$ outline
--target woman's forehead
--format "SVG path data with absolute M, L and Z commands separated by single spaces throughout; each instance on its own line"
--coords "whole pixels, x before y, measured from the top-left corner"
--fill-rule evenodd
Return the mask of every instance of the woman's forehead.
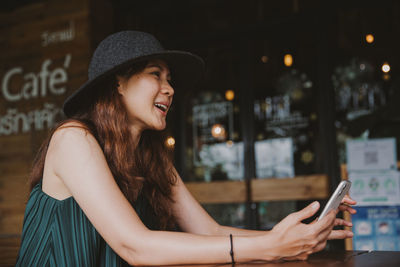
M 158 67 L 162 69 L 164 69 L 168 71 L 169 71 L 169 68 L 167 64 L 164 60 L 158 59 L 153 59 L 155 60 L 151 60 L 147 63 L 146 68 L 153 67 Z

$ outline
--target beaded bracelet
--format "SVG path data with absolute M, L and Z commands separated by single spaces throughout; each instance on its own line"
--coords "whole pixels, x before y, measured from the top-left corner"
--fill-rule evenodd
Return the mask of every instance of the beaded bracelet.
M 233 238 L 231 233 L 230 236 L 230 253 L 232 264 L 233 266 L 235 263 L 234 259 L 233 244 Z

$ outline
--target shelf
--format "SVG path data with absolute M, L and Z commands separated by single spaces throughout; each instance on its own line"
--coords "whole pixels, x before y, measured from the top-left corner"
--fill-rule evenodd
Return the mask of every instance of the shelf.
M 251 194 L 251 200 L 255 202 L 266 201 L 306 200 L 321 199 L 326 199 L 329 195 L 329 189 L 328 176 L 324 174 L 315 174 L 311 175 L 297 176 L 293 178 L 278 178 L 252 179 L 250 184 Z M 246 202 L 247 198 L 246 194 L 247 190 L 245 181 L 220 181 L 216 182 L 191 182 L 185 183 L 187 187 L 194 197 L 201 203 L 206 204 L 229 203 L 242 203 Z
M 206 204 L 231 203 L 242 203 L 246 202 L 246 186 L 245 181 L 219 181 L 217 182 L 190 182 L 185 184 L 195 199 L 201 203 Z

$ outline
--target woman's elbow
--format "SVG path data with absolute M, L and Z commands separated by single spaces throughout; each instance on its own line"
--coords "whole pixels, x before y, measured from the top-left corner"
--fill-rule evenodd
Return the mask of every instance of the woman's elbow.
M 125 246 L 121 251 L 120 255 L 122 259 L 126 261 L 129 265 L 134 266 L 141 266 L 145 265 L 141 259 L 141 257 L 140 253 L 129 247 Z
M 150 251 L 148 248 L 152 246 L 146 241 L 150 239 L 149 233 L 153 232 L 147 229 L 142 229 L 142 231 L 136 231 L 132 234 L 128 233 L 124 235 L 120 235 L 118 239 L 114 239 L 115 242 L 110 244 L 113 248 L 116 253 L 127 263 L 132 266 L 138 266 L 149 265 L 148 261 L 149 261 L 148 255 Z
M 121 246 L 118 253 L 122 259 L 126 261 L 129 265 L 134 266 L 139 266 L 154 265 L 154 255 L 153 250 L 149 249 L 149 245 L 145 242 L 139 242 L 139 244 L 134 245 L 130 244 L 130 245 L 125 244 Z M 135 239 L 138 240 L 145 240 L 147 239 L 138 238 L 140 239 Z

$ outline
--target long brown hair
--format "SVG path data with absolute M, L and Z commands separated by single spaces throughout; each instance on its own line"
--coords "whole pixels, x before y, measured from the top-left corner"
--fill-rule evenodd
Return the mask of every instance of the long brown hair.
M 73 121 L 80 122 L 81 126 L 66 126 L 70 127 L 80 127 L 90 132 L 97 140 L 103 151 L 109 167 L 119 187 L 129 202 L 133 205 L 141 193 L 147 199 L 157 219 L 157 228 L 166 229 L 174 226 L 174 221 L 172 213 L 172 187 L 176 182 L 176 177 L 173 170 L 172 157 L 172 151 L 164 145 L 165 131 L 144 130 L 136 147 L 130 131 L 127 111 L 117 89 L 117 74 L 103 86 L 98 88 L 91 106 L 84 110 L 80 110 L 72 117 L 59 123 L 50 133 L 49 137 L 43 143 L 35 159 L 30 177 L 31 189 L 42 179 L 45 159 L 51 137 L 56 130 L 65 126 L 67 122 Z M 145 62 L 118 73 L 120 77 L 127 78 L 143 70 L 147 63 Z

